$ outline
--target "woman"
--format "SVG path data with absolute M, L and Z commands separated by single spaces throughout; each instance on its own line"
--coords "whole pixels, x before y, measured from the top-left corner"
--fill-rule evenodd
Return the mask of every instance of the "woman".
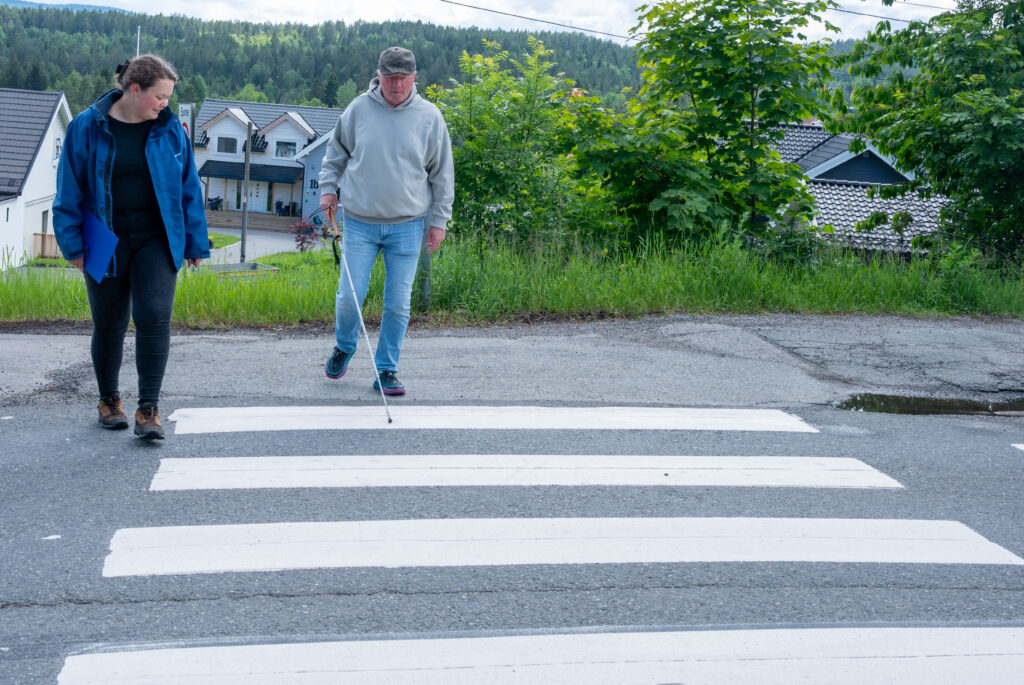
M 72 121 L 67 131 L 59 166 L 53 217 L 56 239 L 66 259 L 83 271 L 86 251 L 81 228 L 87 211 L 99 218 L 119 238 L 113 256 L 101 281 L 84 274 L 93 321 L 91 353 L 99 391 L 99 424 L 108 429 L 125 429 L 128 425 L 118 387 L 124 340 L 130 317 L 135 322 L 138 399 L 134 433 L 145 439 L 163 439 L 164 431 L 159 419 L 158 400 L 169 352 L 171 315 L 178 271 L 186 261 L 194 267 L 210 255 L 202 193 L 190 142 L 182 124 L 167 106 L 178 77 L 172 66 L 155 55 L 142 55 L 117 67 L 118 87 L 106 93 Z

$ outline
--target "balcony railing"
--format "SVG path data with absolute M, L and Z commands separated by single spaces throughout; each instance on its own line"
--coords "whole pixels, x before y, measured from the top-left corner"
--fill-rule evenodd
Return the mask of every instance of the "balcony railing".
M 54 234 L 33 233 L 33 246 L 32 257 L 58 258 L 62 257 Z

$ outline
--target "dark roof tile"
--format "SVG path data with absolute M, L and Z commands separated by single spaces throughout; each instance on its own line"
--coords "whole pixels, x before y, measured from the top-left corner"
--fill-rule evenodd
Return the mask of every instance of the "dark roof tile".
M 810 180 L 809 189 L 816 202 L 816 214 L 813 224 L 818 227 L 831 226 L 835 232 L 822 234 L 825 239 L 859 248 L 906 252 L 911 250 L 910 242 L 913 237 L 932 233 L 939 228 L 938 215 L 945 201 L 940 198 L 922 199 L 913 194 L 895 199 L 868 198 L 867 191 L 873 185 L 863 183 Z M 895 212 L 906 211 L 912 213 L 913 221 L 900 236 L 887 225 L 868 231 L 856 231 L 856 223 L 867 219 L 876 211 L 886 212 L 891 219 Z
M 849 151 L 849 146 L 854 137 L 847 135 L 833 135 L 816 146 L 797 159 L 796 162 L 805 172 L 829 160 Z
M 19 195 L 38 149 L 60 100 L 61 93 L 55 92 L 0 88 L 0 140 L 3 146 L 3 153 L 0 157 L 0 195 Z
M 778 144 L 778 148 L 783 161 L 790 163 L 795 163 L 806 154 L 833 136 L 819 124 L 788 124 L 782 127 L 785 134 Z

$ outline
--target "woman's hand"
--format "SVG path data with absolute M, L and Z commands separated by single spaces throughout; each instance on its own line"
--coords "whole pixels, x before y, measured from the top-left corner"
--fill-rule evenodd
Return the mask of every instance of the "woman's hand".
M 70 264 L 71 264 L 80 270 L 84 272 L 84 257 L 80 257 L 72 260 L 68 260 Z
M 188 265 L 192 267 L 199 267 L 204 258 L 189 258 L 187 261 Z

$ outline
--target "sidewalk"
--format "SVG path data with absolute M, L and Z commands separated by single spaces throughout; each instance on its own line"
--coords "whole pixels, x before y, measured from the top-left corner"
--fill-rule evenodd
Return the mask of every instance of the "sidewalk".
M 545 402 L 552 403 L 793 408 L 829 404 L 862 392 L 1002 401 L 1024 397 L 1024 320 L 920 319 L 890 316 L 675 316 L 640 320 L 482 328 L 411 330 L 403 348 L 400 375 L 409 390 L 405 403 Z M 325 378 L 322 366 L 334 343 L 331 330 L 318 333 L 263 331 L 194 332 L 174 336 L 164 389 L 167 406 L 205 399 L 245 397 L 249 404 L 326 404 L 376 401 L 370 357 L 362 340 L 346 376 L 337 382 Z M 75 335 L 0 334 L 0 404 L 72 403 L 93 400 L 94 390 L 87 330 Z M 133 396 L 136 383 L 130 336 L 122 372 L 122 387 Z

